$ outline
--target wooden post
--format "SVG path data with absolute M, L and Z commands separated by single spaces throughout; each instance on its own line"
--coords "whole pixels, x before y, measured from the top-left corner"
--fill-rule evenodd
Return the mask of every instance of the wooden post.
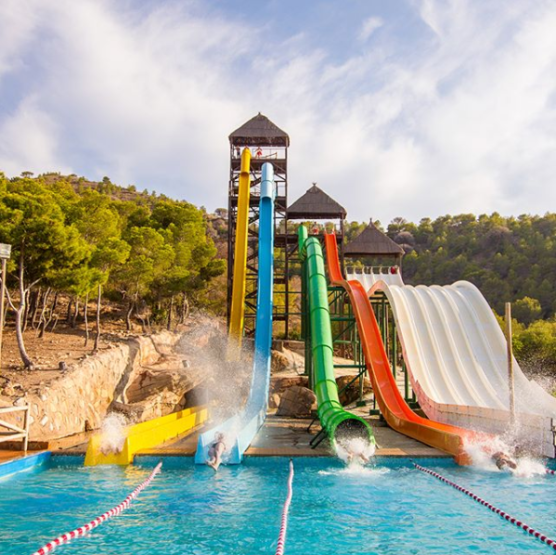
M 6 271 L 7 261 L 4 257 L 1 260 L 1 280 L 0 293 L 0 369 L 1 371 L 2 355 L 3 330 L 4 324 L 4 305 L 5 291 Z
M 26 409 L 24 412 L 24 423 L 23 427 L 25 431 L 25 436 L 23 440 L 23 450 L 26 455 L 28 450 L 29 434 L 30 420 L 29 416 L 30 409 L 30 405 L 26 405 Z
M 507 302 L 505 306 L 506 337 L 507 341 L 507 358 L 508 370 L 509 392 L 509 403 L 510 417 L 512 425 L 515 423 L 515 400 L 514 379 L 513 358 L 512 335 L 511 303 Z

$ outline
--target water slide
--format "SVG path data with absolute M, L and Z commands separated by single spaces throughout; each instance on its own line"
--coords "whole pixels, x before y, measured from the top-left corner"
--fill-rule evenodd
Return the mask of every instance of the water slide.
M 246 148 L 242 151 L 238 191 L 238 201 L 234 257 L 232 295 L 230 315 L 227 360 L 236 361 L 240 359 L 244 322 L 246 286 L 246 276 L 248 241 L 249 211 L 250 201 L 250 169 L 251 151 Z
M 299 226 L 298 232 L 300 256 L 303 262 L 305 277 L 307 285 L 309 321 L 314 372 L 314 388 L 317 398 L 318 414 L 322 427 L 326 430 L 331 442 L 349 439 L 354 436 L 362 437 L 374 445 L 375 440 L 370 426 L 364 419 L 350 413 L 343 408 L 340 402 L 334 373 L 333 346 L 328 297 L 328 291 L 325 272 L 324 259 L 320 242 L 316 237 L 308 237 L 307 229 L 303 226 Z
M 469 462 L 464 445 L 474 441 L 487 439 L 484 435 L 446 423 L 421 417 L 412 411 L 403 398 L 399 391 L 385 351 L 380 332 L 366 289 L 358 280 L 344 280 L 340 267 L 335 234 L 325 234 L 325 244 L 329 277 L 332 284 L 344 288 L 349 295 L 374 393 L 381 411 L 389 426 L 395 430 L 454 456 L 457 463 L 464 464 Z
M 535 382 L 527 379 L 515 359 L 513 360 L 515 393 L 516 426 L 511 425 L 509 383 L 507 359 L 507 342 L 493 313 L 484 297 L 474 285 L 463 280 L 448 286 L 411 286 L 378 280 L 371 285 L 364 274 L 351 274 L 371 295 L 376 291 L 383 291 L 389 300 L 395 319 L 406 364 L 410 372 L 412 385 L 421 407 L 429 418 L 445 423 L 500 434 L 508 433 L 510 439 L 514 439 L 535 453 L 549 457 L 555 457 L 553 426 L 556 415 L 556 400 Z
M 260 200 L 258 281 L 256 324 L 252 379 L 248 400 L 243 410 L 217 426 L 200 435 L 195 460 L 196 464 L 206 464 L 209 447 L 214 441 L 217 433 L 224 433 L 227 450 L 223 460 L 229 464 L 240 464 L 244 454 L 266 418 L 270 377 L 272 329 L 274 250 L 274 205 L 275 191 L 273 167 L 271 163 L 264 163 L 262 169 L 262 174 Z
M 155 447 L 161 444 L 179 437 L 192 430 L 206 421 L 208 412 L 205 406 L 197 406 L 144 422 L 126 427 L 122 432 L 122 442 L 121 449 L 116 452 L 103 451 L 102 447 L 107 438 L 110 445 L 115 439 L 104 437 L 104 433 L 97 433 L 90 438 L 84 462 L 85 466 L 108 465 L 125 465 L 132 464 L 135 454 L 143 450 Z

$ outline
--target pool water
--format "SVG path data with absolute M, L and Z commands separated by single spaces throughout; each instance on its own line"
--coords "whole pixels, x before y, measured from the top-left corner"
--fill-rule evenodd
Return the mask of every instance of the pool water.
M 549 548 L 454 489 L 413 468 L 409 461 L 378 464 L 375 468 L 352 471 L 332 459 L 295 459 L 294 495 L 290 511 L 286 555 L 410 554 L 547 553 Z M 168 457 L 164 459 L 163 470 L 127 511 L 95 529 L 90 535 L 58 548 L 57 555 L 104 555 L 173 554 L 212 555 L 271 554 L 275 552 L 289 469 L 287 458 L 247 459 L 244 465 L 222 468 L 216 475 L 209 467 L 195 467 L 190 459 Z M 139 466 L 84 468 L 76 465 L 60 466 L 58 462 L 43 472 L 21 474 L 0 482 L 0 554 L 5 555 L 29 555 L 49 540 L 90 520 L 116 505 L 148 476 L 158 459 L 144 458 Z M 552 538 L 556 538 L 556 477 L 543 475 L 522 480 L 505 473 L 457 467 L 451 462 L 419 459 L 420 463 L 455 481 Z

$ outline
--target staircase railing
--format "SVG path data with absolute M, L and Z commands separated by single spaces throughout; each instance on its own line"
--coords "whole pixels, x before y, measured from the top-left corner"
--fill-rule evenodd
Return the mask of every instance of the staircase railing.
M 0 407 L 0 417 L 4 414 L 18 412 L 24 412 L 23 417 L 23 426 L 8 422 L 0 418 L 0 443 L 4 442 L 22 440 L 22 448 L 24 452 L 27 452 L 28 446 L 29 426 L 30 422 L 29 415 L 29 405 L 22 405 L 24 406 Z

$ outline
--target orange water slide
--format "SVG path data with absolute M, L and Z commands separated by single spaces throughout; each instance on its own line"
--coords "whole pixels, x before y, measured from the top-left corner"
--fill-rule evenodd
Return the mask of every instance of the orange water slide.
M 356 321 L 370 379 L 380 410 L 390 427 L 399 432 L 454 456 L 457 463 L 466 465 L 470 462 L 463 446 L 476 441 L 486 441 L 490 437 L 485 434 L 430 420 L 419 416 L 408 406 L 397 387 L 382 340 L 379 327 L 364 287 L 356 280 L 345 281 L 340 268 L 336 238 L 334 234 L 325 234 L 326 258 L 331 285 L 343 287 L 349 296 Z

